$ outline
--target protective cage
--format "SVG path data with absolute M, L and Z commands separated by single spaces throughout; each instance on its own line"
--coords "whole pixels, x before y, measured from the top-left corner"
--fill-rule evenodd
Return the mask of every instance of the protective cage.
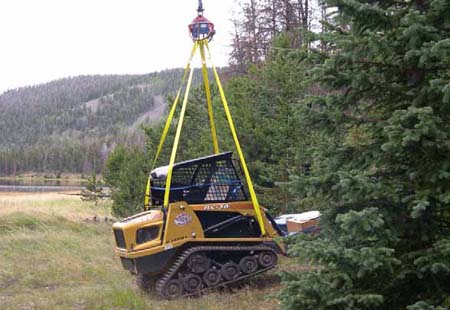
M 240 179 L 240 168 L 239 164 L 235 165 L 232 158 L 232 152 L 228 152 L 173 164 L 172 178 L 170 190 L 169 202 L 184 201 L 190 204 L 212 203 L 219 202 L 244 201 L 248 200 L 244 182 Z M 162 205 L 164 198 L 168 166 L 164 166 L 156 169 L 151 172 L 151 189 L 152 205 L 157 206 Z

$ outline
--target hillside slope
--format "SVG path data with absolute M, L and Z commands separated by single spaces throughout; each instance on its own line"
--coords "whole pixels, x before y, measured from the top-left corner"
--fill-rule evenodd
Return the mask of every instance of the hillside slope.
M 127 142 L 143 143 L 142 135 L 138 133 L 141 125 L 158 122 L 167 109 L 166 97 L 174 93 L 179 86 L 182 69 L 173 69 L 144 75 L 81 76 L 63 79 L 40 85 L 21 88 L 8 91 L 0 95 L 0 175 L 8 175 L 32 171 L 58 173 L 65 172 L 88 173 L 100 170 L 107 155 L 116 144 Z

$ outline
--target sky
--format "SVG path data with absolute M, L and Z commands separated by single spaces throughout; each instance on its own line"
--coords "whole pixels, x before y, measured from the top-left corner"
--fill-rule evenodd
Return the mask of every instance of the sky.
M 0 93 L 18 87 L 38 84 L 65 77 L 89 74 L 132 74 L 147 73 L 168 68 L 185 67 L 192 44 L 186 27 L 196 16 L 197 0 L 23 0 L 0 0 Z M 210 45 L 215 66 L 227 65 L 233 27 L 230 20 L 237 5 L 235 0 L 203 0 L 205 10 L 204 15 L 216 25 L 216 36 Z

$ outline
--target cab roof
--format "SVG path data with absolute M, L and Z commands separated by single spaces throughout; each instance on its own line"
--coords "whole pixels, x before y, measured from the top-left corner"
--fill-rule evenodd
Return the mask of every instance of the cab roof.
M 232 159 L 233 152 L 229 151 L 230 152 L 225 152 L 198 158 L 180 162 L 174 164 L 173 168 L 174 172 L 176 169 L 188 167 L 200 164 L 207 163 L 216 162 L 221 160 Z M 155 169 L 151 171 L 151 178 L 158 179 L 167 176 L 169 166 L 168 165 L 162 166 Z

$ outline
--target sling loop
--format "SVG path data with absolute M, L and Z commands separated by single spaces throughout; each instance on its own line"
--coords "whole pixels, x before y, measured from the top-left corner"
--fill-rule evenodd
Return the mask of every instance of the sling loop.
M 186 108 L 193 76 L 194 68 L 191 69 L 186 89 L 180 116 L 178 123 L 177 129 L 173 146 L 167 173 L 165 190 L 164 201 L 163 207 L 168 208 L 169 204 L 170 191 L 172 176 L 173 166 L 175 162 L 178 146 L 184 119 Z
M 211 65 L 216 81 L 222 101 L 228 122 L 239 157 L 242 167 L 247 183 L 252 202 L 263 237 L 266 233 L 260 207 L 253 185 L 243 153 L 240 144 L 231 114 L 219 76 L 217 72 L 216 68 L 212 62 L 211 58 L 211 54 L 207 41 L 205 44 L 208 54 Z
M 215 124 L 211 96 L 211 91 L 209 83 L 205 52 L 207 50 L 208 56 L 219 91 L 220 96 L 224 109 L 228 123 L 244 174 L 253 206 L 261 232 L 262 236 L 266 236 L 266 232 L 260 206 L 253 185 L 235 127 L 226 97 L 216 68 L 212 62 L 210 50 L 208 44 L 208 40 L 204 39 L 194 43 L 190 58 L 182 79 L 182 84 L 178 92 L 174 103 L 168 116 L 152 167 L 153 169 L 166 139 L 181 93 L 187 73 L 190 70 L 189 76 L 184 96 L 180 117 L 178 121 L 176 133 L 167 172 L 163 205 L 164 209 L 169 207 L 173 168 L 175 161 L 184 120 L 190 90 L 192 83 L 194 69 L 189 66 L 199 46 L 202 63 L 202 72 L 207 100 L 208 113 L 209 117 L 214 150 L 215 155 L 219 153 L 219 149 Z M 151 188 L 150 190 L 151 180 L 151 176 L 149 176 L 147 184 L 145 199 L 145 206 L 147 210 L 149 206 Z
M 175 113 L 182 89 L 191 65 L 192 60 L 198 47 L 198 43 L 195 42 L 192 49 L 188 62 L 184 70 L 184 73 L 182 78 L 181 85 L 178 91 L 172 107 L 168 115 L 159 144 L 155 157 L 150 170 L 151 172 L 155 166 L 162 149 Z M 151 199 L 151 175 L 149 175 L 146 187 L 144 202 L 144 206 L 145 210 L 149 210 Z
M 219 153 L 219 148 L 216 130 L 213 111 L 211 96 L 210 83 L 209 85 L 208 71 L 206 65 L 205 48 L 205 44 L 207 44 L 207 40 L 199 41 L 200 51 L 202 63 L 202 72 L 204 83 L 207 102 L 208 112 L 210 122 L 210 126 L 213 144 L 214 153 L 217 154 Z

